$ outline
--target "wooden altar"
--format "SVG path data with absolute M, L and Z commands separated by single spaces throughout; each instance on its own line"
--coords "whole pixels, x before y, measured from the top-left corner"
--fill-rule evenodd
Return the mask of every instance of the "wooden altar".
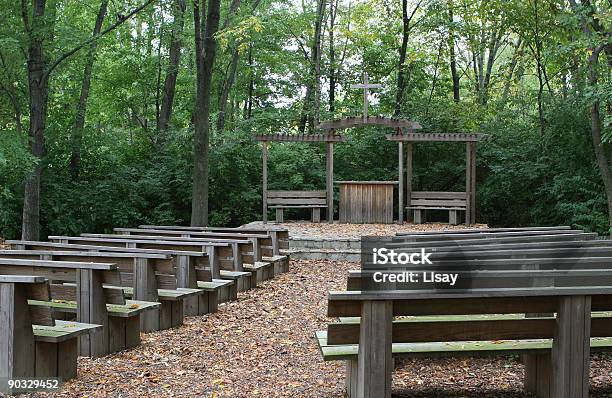
M 339 186 L 340 199 L 339 204 L 339 221 L 343 223 L 379 223 L 390 224 L 394 222 L 394 185 L 398 185 L 398 181 L 335 181 Z

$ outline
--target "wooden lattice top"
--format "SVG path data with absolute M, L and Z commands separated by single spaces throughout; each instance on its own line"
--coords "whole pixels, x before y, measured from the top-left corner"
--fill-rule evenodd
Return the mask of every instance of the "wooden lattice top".
M 487 134 L 477 134 L 455 133 L 425 133 L 404 132 L 396 134 L 390 134 L 386 135 L 386 139 L 392 141 L 426 142 L 441 142 L 445 141 L 450 142 L 475 142 L 480 141 L 486 138 Z
M 415 130 L 421 129 L 423 127 L 417 122 L 402 119 L 398 119 L 373 116 L 365 118 L 361 117 L 351 117 L 330 121 L 323 122 L 317 125 L 315 128 L 325 130 L 338 130 L 361 126 L 371 125 L 398 129 Z
M 280 142 L 343 142 L 347 141 L 347 137 L 342 135 L 332 134 L 271 134 L 267 135 L 257 135 L 253 137 L 257 141 L 267 142 L 271 141 Z

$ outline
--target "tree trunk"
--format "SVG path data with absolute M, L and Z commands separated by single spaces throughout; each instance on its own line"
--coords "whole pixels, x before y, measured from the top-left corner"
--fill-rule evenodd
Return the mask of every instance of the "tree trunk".
M 590 108 L 591 122 L 591 127 L 592 139 L 598 167 L 600 171 L 604 185 L 607 200 L 609 223 L 609 231 L 612 231 L 612 173 L 606 155 L 601 133 L 602 127 L 600 112 L 600 101 L 596 96 Z M 593 51 L 589 59 L 589 83 L 591 87 L 597 87 L 598 81 L 598 59 L 602 47 Z
M 509 68 L 508 75 L 506 80 L 504 84 L 502 95 L 502 103 L 505 104 L 509 95 L 510 88 L 514 74 L 514 70 L 515 70 L 519 59 L 522 53 L 522 38 L 519 37 L 514 47 L 514 51 Z
M 248 57 L 249 73 L 248 99 L 245 105 L 246 112 L 245 113 L 245 119 L 249 119 L 252 117 L 253 99 L 254 88 L 253 65 L 253 58 L 252 54 L 253 44 L 251 41 L 249 45 Z
M 591 88 L 595 93 L 598 86 L 599 74 L 599 57 L 601 52 L 604 51 L 606 55 L 606 59 L 608 68 L 612 67 L 612 46 L 600 43 L 600 37 L 607 34 L 607 30 L 599 23 L 598 19 L 593 17 L 597 12 L 594 5 L 589 2 L 582 2 L 580 6 L 574 0 L 570 0 L 570 4 L 575 13 L 580 19 L 583 33 L 591 42 L 587 49 L 590 54 L 588 58 L 588 82 Z M 597 163 L 603 182 L 607 199 L 609 232 L 612 232 L 612 172 L 610 168 L 610 163 L 606 156 L 606 150 L 604 142 L 602 142 L 602 123 L 600 113 L 600 99 L 596 93 L 590 106 L 591 126 L 591 132 L 593 145 Z M 582 12 L 586 10 L 586 15 Z M 588 7 L 583 8 L 584 4 Z
M 192 204 L 191 226 L 206 226 L 208 222 L 208 191 L 209 187 L 208 176 L 210 118 L 211 87 L 213 68 L 215 60 L 217 43 L 214 37 L 219 28 L 220 10 L 220 0 L 209 0 L 204 37 L 204 48 L 195 55 L 202 60 L 197 64 L 201 71 L 198 75 L 197 93 L 195 117 L 195 128 L 194 151 L 195 157 Z
M 334 1 L 330 1 L 330 13 L 329 36 L 329 107 L 330 119 L 334 120 L 335 104 L 336 78 L 336 63 L 335 50 L 334 35 L 335 23 L 338 6 L 338 0 Z
M 317 0 L 317 10 L 314 28 L 313 40 L 311 48 L 309 63 L 310 69 L 309 80 L 306 86 L 306 90 L 301 117 L 300 116 L 299 129 L 300 133 L 304 133 L 307 125 L 310 132 L 314 131 L 314 122 L 318 111 L 317 107 L 319 106 L 317 98 L 320 85 L 320 70 L 318 66 L 320 61 L 321 37 L 323 16 L 325 8 L 325 0 Z
M 43 157 L 45 153 L 44 144 L 44 136 L 46 124 L 49 79 L 56 67 L 85 47 L 96 41 L 101 36 L 110 32 L 150 4 L 154 0 L 148 0 L 117 21 L 98 35 L 93 36 L 60 55 L 47 67 L 48 63 L 45 54 L 44 45 L 53 41 L 56 9 L 56 2 L 52 0 L 50 9 L 46 11 L 46 0 L 34 0 L 30 2 L 32 9 L 26 0 L 21 2 L 21 14 L 28 40 L 27 63 L 29 98 L 29 112 L 30 116 L 29 137 L 31 154 L 37 159 L 37 164 L 30 176 L 27 177 L 25 182 L 22 227 L 22 239 L 29 240 L 38 240 L 40 235 L 40 186 L 44 163 Z
M 227 119 L 227 111 L 229 95 L 235 81 L 237 72 L 237 68 L 240 56 L 238 49 L 239 49 L 240 45 L 244 43 L 244 39 L 235 44 L 232 53 L 232 57 L 230 63 L 229 70 L 223 84 L 219 101 L 219 111 L 217 121 L 217 131 L 221 133 L 224 129 L 225 123 Z M 234 0 L 230 8 L 230 13 L 235 14 L 240 4 L 240 0 Z M 255 0 L 251 5 L 252 12 L 254 12 L 261 0 Z M 224 22 L 224 27 L 229 24 L 229 17 L 225 24 Z
M 72 149 L 70 163 L 70 169 L 72 177 L 75 180 L 79 178 L 80 171 L 81 153 L 82 141 L 87 105 L 91 83 L 92 72 L 95 59 L 95 55 L 98 41 L 94 40 L 90 44 L 86 59 L 85 67 L 84 71 L 79 100 L 76 111 L 75 120 L 72 128 L 71 145 Z M 92 36 L 96 36 L 100 34 L 101 29 L 107 10 L 109 0 L 102 0 L 100 6 L 93 31 Z
M 394 117 L 398 118 L 401 114 L 401 107 L 405 86 L 405 63 L 407 47 L 409 35 L 409 22 L 407 10 L 407 0 L 402 0 L 402 22 L 403 20 L 402 40 L 399 52 L 399 56 L 397 80 L 397 85 L 394 114 Z
M 46 60 L 43 41 L 51 39 L 49 25 L 55 21 L 49 21 L 49 14 L 45 15 L 46 0 L 35 0 L 32 4 L 31 22 L 29 16 L 30 12 L 27 8 L 27 2 L 22 3 L 22 13 L 28 37 L 28 60 L 27 64 L 28 76 L 30 125 L 29 130 L 29 140 L 31 153 L 35 156 L 37 163 L 33 171 L 27 178 L 25 184 L 22 226 L 22 240 L 38 240 L 40 236 L 40 187 L 42 172 L 44 165 L 44 135 L 46 124 L 46 116 L 48 93 L 48 79 L 45 74 Z
M 182 37 L 184 26 L 184 15 L 186 7 L 185 0 L 175 0 L 174 7 L 174 18 L 170 41 L 169 60 L 166 75 L 159 119 L 158 124 L 158 132 L 165 133 L 168 128 L 172 112 L 173 102 L 175 94 L 177 77 L 180 65 L 180 61 L 182 44 Z
M 315 79 L 314 84 L 314 112 L 311 123 L 311 129 L 314 130 L 315 125 L 319 123 L 320 119 L 320 109 L 321 87 L 320 81 L 321 77 L 321 63 L 322 41 L 323 21 L 325 10 L 326 0 L 319 0 L 318 3 L 316 27 L 315 32 L 315 43 L 313 48 L 315 56 L 314 59 L 314 67 L 315 71 L 314 75 Z
M 449 32 L 448 45 L 449 49 L 450 65 L 453 88 L 453 98 L 455 102 L 460 102 L 460 78 L 457 70 L 457 66 L 455 48 L 455 36 L 453 2 L 452 0 L 449 0 L 448 16 L 449 20 Z
M 397 80 L 397 86 L 395 102 L 394 117 L 399 117 L 402 111 L 401 106 L 406 85 L 406 64 L 405 66 L 407 48 L 410 31 L 410 23 L 416 12 L 420 6 L 421 1 L 419 1 L 410 15 L 408 15 L 408 8 L 407 0 L 402 0 L 402 40 L 399 52 L 399 56 Z

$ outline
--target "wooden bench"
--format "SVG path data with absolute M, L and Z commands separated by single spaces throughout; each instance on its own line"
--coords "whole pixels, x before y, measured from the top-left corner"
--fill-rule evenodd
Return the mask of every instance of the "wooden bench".
M 250 225 L 246 225 L 239 227 L 206 227 L 184 226 L 148 225 L 139 225 L 139 229 L 173 230 L 188 231 L 213 232 L 224 232 L 247 233 L 259 233 L 268 234 L 271 239 L 271 244 L 270 248 L 273 252 L 273 255 L 282 255 L 281 250 L 285 250 L 289 249 L 289 234 L 287 229 L 274 226 L 258 227 Z M 267 246 L 261 246 L 264 248 Z
M 242 232 L 215 232 L 201 231 L 181 230 L 159 229 L 129 228 L 115 228 L 114 231 L 122 235 L 156 236 L 162 239 L 165 237 L 171 237 L 177 239 L 189 240 L 194 239 L 200 241 L 208 239 L 221 239 L 241 241 L 248 238 L 252 243 L 252 248 L 242 252 L 243 262 L 251 264 L 258 261 L 270 262 L 274 263 L 275 275 L 283 272 L 287 272 L 289 267 L 288 255 L 274 255 L 274 243 L 271 235 L 259 231 L 258 233 Z
M 160 308 L 145 312 L 141 316 L 141 331 L 152 331 L 163 330 L 182 325 L 184 316 L 184 308 L 188 299 L 198 300 L 197 296 L 206 293 L 202 290 L 195 289 L 189 290 L 179 290 L 177 279 L 178 268 L 173 257 L 169 255 L 158 254 L 100 252 L 54 251 L 40 250 L 0 250 L 0 258 L 14 258 L 80 262 L 105 263 L 115 263 L 120 271 L 122 285 L 115 287 L 121 287 L 129 298 L 141 301 L 160 302 Z
M 327 332 L 317 332 L 317 340 L 325 360 L 347 360 L 347 392 L 349 397 L 391 397 L 392 356 L 460 356 L 508 354 L 530 354 L 535 361 L 527 365 L 526 389 L 542 397 L 585 398 L 588 394 L 588 343 L 592 350 L 612 350 L 612 315 L 608 312 L 584 318 L 592 309 L 598 312 L 612 310 L 612 287 L 581 287 L 577 288 L 553 288 L 543 292 L 538 288 L 499 289 L 478 289 L 469 294 L 420 292 L 330 292 L 328 312 L 329 317 L 360 317 L 360 323 L 344 321 L 328 325 Z M 531 312 L 557 313 L 557 317 L 526 318 L 515 314 Z M 562 361 L 566 366 L 554 368 L 550 352 L 555 361 Z M 393 316 L 417 317 L 393 322 Z M 576 323 L 577 318 L 583 320 L 583 324 Z
M 312 209 L 312 221 L 318 223 L 321 219 L 321 209 L 327 207 L 326 191 L 267 191 L 267 198 L 266 202 L 268 207 L 276 210 L 276 222 L 280 223 L 284 222 L 284 209 L 290 208 L 307 209 Z
M 410 201 L 407 210 L 413 210 L 414 215 L 413 220 L 416 225 L 425 222 L 427 210 L 449 210 L 449 224 L 453 225 L 457 225 L 459 220 L 458 215 L 458 211 L 466 211 L 467 205 L 467 194 L 464 192 L 443 192 L 421 191 L 413 191 L 410 195 Z
M 349 313 L 367 320 L 364 325 L 354 318 L 341 318 L 340 323 L 329 325 L 327 333 L 319 331 L 317 338 L 326 360 L 347 358 L 347 389 L 350 396 L 389 396 L 390 392 L 390 369 L 384 364 L 394 355 L 446 355 L 450 356 L 501 353 L 524 353 L 526 368 L 525 388 L 541 397 L 586 397 L 588 393 L 588 349 L 589 337 L 592 350 L 612 350 L 612 279 L 610 275 L 612 259 L 612 241 L 546 241 L 547 248 L 539 248 L 537 243 L 521 243 L 499 244 L 499 238 L 445 241 L 441 238 L 438 243 L 446 244 L 429 257 L 435 265 L 417 265 L 404 268 L 415 272 L 434 269 L 438 272 L 457 272 L 464 277 L 470 277 L 470 290 L 432 290 L 421 285 L 392 283 L 374 285 L 378 291 L 362 290 L 373 286 L 365 284 L 376 270 L 385 270 L 384 266 L 368 265 L 366 270 L 349 272 L 347 293 L 330 293 L 329 316 L 347 317 Z M 412 251 L 432 242 L 413 243 L 399 251 Z M 555 367 L 553 361 L 573 362 L 569 367 Z M 391 320 L 393 315 L 411 316 L 409 320 Z M 383 362 L 370 363 L 370 355 L 383 358 Z M 383 345 L 370 339 L 387 340 Z M 482 244 L 491 240 L 497 243 L 490 245 Z
M 51 281 L 50 290 L 53 301 L 41 300 L 30 300 L 29 304 L 53 309 L 57 313 L 69 320 L 73 317 L 77 322 L 102 325 L 102 329 L 80 337 L 79 351 L 82 356 L 97 357 L 136 346 L 140 341 L 140 313 L 159 307 L 159 303 L 133 300 L 125 300 L 122 289 L 104 287 L 105 284 L 117 286 L 121 286 L 121 275 L 116 265 L 109 263 L 98 263 L 51 261 L 0 258 L 0 273 L 8 275 L 20 275 L 24 274 L 44 277 Z
M 444 233 L 436 234 L 404 234 L 393 237 L 391 241 L 402 242 L 418 242 L 441 241 L 456 241 L 459 243 L 464 240 L 488 239 L 493 238 L 528 237 L 565 235 L 586 234 L 585 231 L 577 229 L 558 229 L 554 230 L 532 230 L 495 232 L 481 231 L 470 233 L 464 233 L 452 231 L 448 231 Z
M 6 379 L 39 378 L 59 378 L 66 381 L 77 376 L 77 341 L 80 336 L 102 329 L 102 325 L 55 321 L 49 308 L 28 305 L 28 300 L 49 301 L 50 296 L 48 279 L 38 276 L 10 275 L 0 275 L 0 381 L 0 393 L 15 394 L 19 392 L 5 385 Z
M 261 253 L 253 247 L 257 243 L 246 239 L 218 239 L 183 237 L 156 235 L 145 235 L 84 234 L 78 239 L 100 239 L 103 241 L 112 241 L 139 242 L 138 247 L 150 247 L 151 242 L 189 246 L 182 249 L 198 247 L 207 252 L 211 261 L 210 268 L 219 269 L 216 273 L 213 273 L 213 279 L 222 279 L 220 270 L 234 271 L 241 272 L 247 271 L 254 272 L 252 268 L 245 264 L 245 257 L 252 265 L 261 263 L 262 267 L 267 271 L 269 267 L 273 272 L 274 270 L 274 264 L 266 261 L 256 260 L 257 256 Z M 265 280 L 270 279 L 274 277 L 273 273 L 265 273 Z M 61 237 L 50 237 L 50 239 L 56 239 Z M 262 278 L 254 278 L 259 281 Z
M 473 228 L 463 229 L 443 230 L 421 231 L 399 232 L 395 235 L 399 237 L 404 236 L 422 236 L 433 235 L 460 234 L 494 233 L 505 232 L 518 232 L 541 231 L 552 231 L 569 230 L 572 228 L 568 226 L 548 226 L 544 227 L 518 227 L 496 228 Z
M 476 237 L 468 239 L 455 240 L 442 238 L 437 240 L 417 241 L 411 241 L 412 238 L 403 236 L 399 239 L 393 238 L 391 242 L 386 244 L 389 248 L 402 247 L 407 248 L 412 247 L 425 248 L 430 251 L 434 251 L 444 247 L 467 247 L 480 244 L 482 245 L 513 244 L 535 244 L 533 243 L 543 244 L 551 242 L 557 243 L 562 242 L 576 242 L 591 241 L 597 239 L 597 233 L 592 233 L 576 232 L 574 233 L 563 233 L 547 235 L 507 236 L 498 236 L 488 237 L 485 239 Z
M 212 281 L 212 275 L 209 264 L 208 254 L 200 251 L 190 251 L 163 249 L 125 248 L 127 247 L 91 245 L 32 241 L 8 240 L 4 242 L 8 244 L 14 249 L 23 250 L 60 250 L 115 253 L 133 253 L 169 255 L 173 257 L 178 268 L 177 273 L 178 277 L 177 282 L 179 289 L 190 289 L 197 288 L 197 281 Z M 216 312 L 218 308 L 220 290 L 226 286 L 219 286 L 216 291 L 205 290 L 204 294 L 197 295 L 197 300 L 186 298 L 185 303 L 184 314 L 191 316 Z

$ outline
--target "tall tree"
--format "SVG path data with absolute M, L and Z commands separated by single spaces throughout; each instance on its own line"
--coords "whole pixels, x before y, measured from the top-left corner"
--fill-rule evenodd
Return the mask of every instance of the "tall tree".
M 194 166 L 192 202 L 191 226 L 206 226 L 208 222 L 208 207 L 209 185 L 208 176 L 210 121 L 210 108 L 212 88 L 211 86 L 214 62 L 216 57 L 217 41 L 215 35 L 219 29 L 221 0 L 209 0 L 202 46 L 201 33 L 196 34 L 196 66 L 198 70 L 197 76 L 196 101 L 194 113 L 195 130 L 194 147 Z M 198 12 L 199 7 L 194 7 L 194 22 L 196 30 L 201 29 L 200 18 L 195 16 Z M 202 5 L 202 14 L 206 8 Z
M 236 42 L 233 47 L 231 53 L 231 58 L 227 73 L 223 83 L 219 100 L 219 109 L 217 121 L 217 131 L 221 133 L 224 129 L 228 104 L 229 95 L 235 81 L 236 77 L 238 64 L 240 56 L 240 47 L 244 44 L 246 39 L 241 39 Z M 251 5 L 251 13 L 254 13 L 261 0 L 254 0 Z M 236 1 L 236 10 L 240 4 L 240 0 L 233 0 Z M 224 24 L 224 26 L 229 24 L 229 17 Z M 232 13 L 232 7 L 230 7 L 230 13 Z M 248 51 L 251 51 L 250 46 Z
M 575 13 L 579 18 L 583 34 L 588 46 L 587 50 L 588 82 L 594 94 L 590 98 L 591 136 L 596 160 L 603 182 L 607 199 L 609 230 L 612 231 L 612 176 L 611 161 L 607 148 L 608 144 L 602 135 L 602 122 L 601 111 L 604 106 L 598 89 L 601 71 L 599 61 L 602 54 L 606 62 L 607 72 L 612 68 L 612 44 L 608 41 L 612 31 L 612 25 L 606 26 L 595 15 L 601 15 L 596 5 L 589 0 L 583 0 L 579 3 L 575 0 L 569 0 Z M 611 108 L 610 104 L 606 104 L 604 112 L 610 112 Z
M 158 120 L 158 132 L 164 133 L 168 128 L 172 112 L 173 103 L 176 89 L 176 85 L 180 63 L 182 43 L 182 37 L 184 26 L 184 15 L 186 8 L 185 0 L 175 0 L 173 6 L 173 13 L 174 17 L 170 41 L 169 58 L 164 85 L 160 114 Z
M 328 31 L 329 47 L 329 74 L 328 78 L 329 82 L 329 108 L 330 118 L 334 119 L 335 105 L 336 79 L 336 55 L 334 37 L 335 26 L 339 0 L 330 0 L 329 13 L 329 27 Z
M 80 173 L 81 153 L 82 142 L 85 119 L 91 83 L 93 68 L 98 41 L 94 40 L 90 44 L 87 52 L 79 100 L 76 111 L 75 119 L 72 127 L 71 142 L 71 150 L 70 169 L 73 179 L 77 179 Z M 95 23 L 92 35 L 93 38 L 100 34 L 103 22 L 106 15 L 109 1 L 107 0 L 102 0 L 100 6 Z
M 408 0 L 402 0 L 402 38 L 401 45 L 399 49 L 399 56 L 397 78 L 397 85 L 394 112 L 394 117 L 399 117 L 402 111 L 401 107 L 403 100 L 406 83 L 406 67 L 407 69 L 406 60 L 407 50 L 412 20 L 420 6 L 422 0 L 417 3 L 417 4 L 410 14 L 408 12 Z
M 457 64 L 455 48 L 456 42 L 455 33 L 454 8 L 453 0 L 448 0 L 448 46 L 449 50 L 450 66 L 453 89 L 453 98 L 455 102 L 460 102 L 460 79 L 459 74 L 457 68 Z
M 30 7 L 27 0 L 21 0 L 21 16 L 26 34 L 28 47 L 27 56 L 28 88 L 30 125 L 29 130 L 30 150 L 37 160 L 37 164 L 25 183 L 22 225 L 22 238 L 26 240 L 38 240 L 40 235 L 40 188 L 41 178 L 44 166 L 43 159 L 45 151 L 44 139 L 46 126 L 49 80 L 54 70 L 62 63 L 82 49 L 97 40 L 101 36 L 113 30 L 154 1 L 149 0 L 126 15 L 121 17 L 113 24 L 97 35 L 93 36 L 57 57 L 53 62 L 49 61 L 46 49 L 54 38 L 54 30 L 56 7 L 56 0 L 51 0 L 47 8 L 47 0 L 33 0 Z
M 302 134 L 308 125 L 310 131 L 314 130 L 314 125 L 316 117 L 319 113 L 319 105 L 318 98 L 320 90 L 320 71 L 321 49 L 321 41 L 323 20 L 325 12 L 326 0 L 317 0 L 317 11 L 316 9 L 313 37 L 311 45 L 310 58 L 306 57 L 309 62 L 310 72 L 305 94 L 301 118 L 300 119 L 299 130 Z

